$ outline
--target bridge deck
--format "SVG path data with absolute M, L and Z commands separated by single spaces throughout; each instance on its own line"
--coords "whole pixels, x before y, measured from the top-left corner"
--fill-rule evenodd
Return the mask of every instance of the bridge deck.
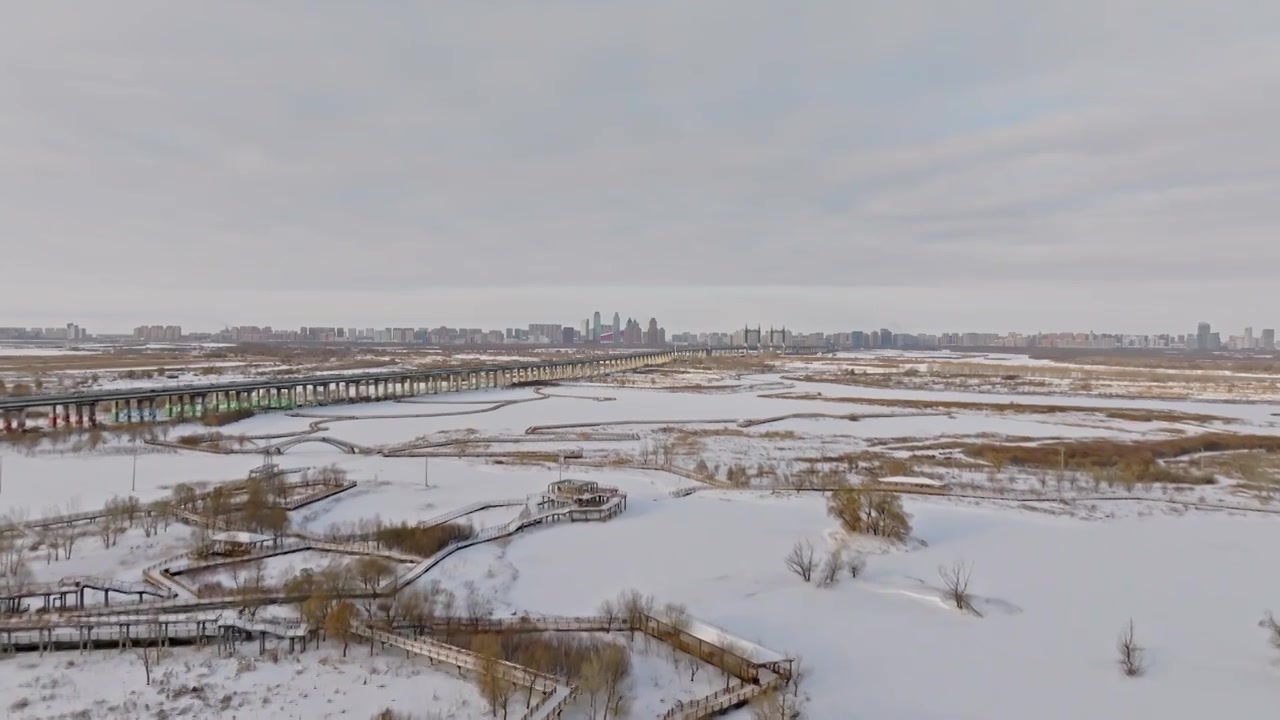
M 729 348 L 672 350 L 664 349 L 625 353 L 602 354 L 568 359 L 424 369 L 377 371 L 337 375 L 328 374 L 175 385 L 168 385 L 18 396 L 0 398 L 0 412 L 58 405 L 88 405 L 105 402 L 241 391 L 274 390 L 302 386 L 314 386 L 375 381 L 392 381 L 425 378 L 441 378 L 470 373 L 572 367 L 586 367 L 601 361 L 652 360 L 658 363 L 660 358 L 690 357 L 733 350 Z

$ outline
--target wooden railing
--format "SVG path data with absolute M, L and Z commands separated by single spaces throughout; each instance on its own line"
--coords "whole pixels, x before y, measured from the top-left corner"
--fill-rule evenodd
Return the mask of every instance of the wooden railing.
M 430 658 L 469 671 L 476 672 L 488 666 L 509 682 L 544 694 L 544 698 L 525 714 L 523 718 L 552 718 L 560 715 L 576 693 L 576 688 L 562 679 L 504 660 L 482 656 L 474 652 L 429 639 L 413 639 L 360 625 L 352 628 L 353 634 Z

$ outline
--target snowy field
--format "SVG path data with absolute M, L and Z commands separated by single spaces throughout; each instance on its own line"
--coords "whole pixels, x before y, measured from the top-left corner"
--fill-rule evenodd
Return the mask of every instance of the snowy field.
M 153 669 L 152 685 L 147 687 L 140 652 L 107 650 L 84 654 L 66 652 L 37 656 L 29 655 L 7 656 L 0 660 L 0 715 L 17 720 L 76 718 L 131 720 L 136 718 L 183 717 L 204 720 L 235 718 L 280 718 L 284 719 L 349 718 L 364 720 L 386 707 L 426 720 L 487 717 L 487 710 L 474 685 L 459 675 L 432 668 L 424 658 L 405 658 L 403 653 L 388 651 L 369 657 L 368 645 L 353 645 L 345 659 L 336 643 L 315 652 L 259 657 L 255 646 L 234 656 L 218 656 L 213 648 L 172 648 Z
M 804 583 L 784 569 L 782 559 L 795 541 L 808 537 L 821 549 L 835 529 L 818 498 L 732 495 L 711 491 L 641 506 L 608 525 L 583 525 L 532 533 L 505 548 L 481 547 L 448 561 L 442 575 L 451 583 L 473 581 L 502 594 L 504 609 L 585 614 L 622 588 L 639 585 L 664 601 L 683 602 L 698 616 L 774 648 L 801 654 L 810 677 L 802 687 L 810 699 L 811 717 L 975 718 L 1202 717 L 1215 711 L 1236 718 L 1271 718 L 1280 696 L 1280 651 L 1270 647 L 1257 624 L 1266 608 L 1280 603 L 1280 580 L 1272 571 L 1280 519 L 1230 516 L 1146 517 L 1099 523 L 1000 508 L 959 508 L 936 501 L 907 503 L 926 549 L 871 556 L 865 576 L 826 590 Z M 981 619 L 944 606 L 937 566 L 970 561 Z M 1149 650 L 1150 668 L 1145 678 L 1129 681 L 1117 671 L 1115 641 L 1130 617 Z M 487 568 L 504 564 L 521 570 L 515 580 L 486 583 Z
M 618 487 L 628 494 L 627 512 L 606 523 L 559 523 L 459 552 L 424 576 L 463 596 L 474 586 L 495 603 L 498 617 L 526 612 L 582 616 L 629 587 L 687 607 L 693 615 L 766 646 L 802 656 L 809 718 L 1199 718 L 1211 713 L 1234 718 L 1271 718 L 1280 704 L 1280 654 L 1257 624 L 1267 610 L 1280 612 L 1280 576 L 1274 571 L 1280 514 L 1194 510 L 1153 501 L 1033 505 L 938 498 L 906 500 L 918 542 L 906 548 L 873 544 L 865 574 L 823 590 L 787 572 L 782 559 L 797 540 L 809 539 L 822 552 L 842 538 L 820 495 L 708 489 L 678 499 L 670 493 L 696 484 L 671 473 L 628 468 L 496 463 L 482 458 L 405 458 L 345 454 L 328 445 L 304 444 L 277 459 L 288 469 L 338 464 L 360 483 L 355 489 L 290 514 L 293 529 L 315 532 L 368 519 L 418 522 L 478 501 L 524 498 L 564 475 Z M 1088 412 L 1029 414 L 965 410 L 937 414 L 856 401 L 860 398 L 974 402 L 973 394 L 795 382 L 789 393 L 821 393 L 819 399 L 770 399 L 777 388 L 728 394 L 583 384 L 552 387 L 546 400 L 526 388 L 451 394 L 435 402 L 388 402 L 304 409 L 304 417 L 266 413 L 218 430 L 245 436 L 308 432 L 374 447 L 457 435 L 509 440 L 490 446 L 522 452 L 579 446 L 590 456 L 629 455 L 688 430 L 707 460 L 726 464 L 865 450 L 890 441 L 1015 437 L 1026 440 L 1147 439 L 1166 431 L 1280 434 L 1274 405 L 990 394 L 980 402 L 1180 411 L 1223 418 L 1204 427 L 1194 423 L 1123 421 Z M 88 708 L 94 717 L 174 716 L 207 717 L 366 717 L 387 706 L 425 717 L 482 718 L 488 713 L 470 681 L 397 652 L 368 657 L 367 645 L 341 661 L 340 646 L 329 641 L 321 652 L 264 661 L 246 646 L 251 672 L 210 650 L 177 649 L 159 672 L 170 672 L 168 689 L 142 686 L 139 661 L 105 667 L 119 653 L 24 655 L 0 661 L 0 690 L 10 717 L 44 719 Z M 46 445 L 29 454 L 4 445 L 0 513 L 24 508 L 31 518 L 71 504 L 94 509 L 113 496 L 164 497 L 180 482 L 200 486 L 243 477 L 262 457 L 148 449 L 135 457 L 119 438 L 95 453 L 65 453 Z M 191 530 L 176 524 L 150 539 L 130 530 L 109 550 L 91 535 L 80 540 L 73 559 L 32 566 L 40 581 L 93 572 L 136 581 L 141 567 L 185 549 Z M 692 699 L 716 681 L 714 669 L 682 681 L 664 648 L 633 648 L 634 717 L 657 717 L 675 698 Z M 979 617 L 955 611 L 942 601 L 938 567 L 970 562 Z M 1115 640 L 1131 618 L 1150 661 L 1145 677 L 1127 680 L 1117 670 Z M 637 439 L 609 442 L 513 443 L 535 426 L 580 423 L 590 427 L 547 430 L 559 435 L 587 432 L 637 433 Z M 301 553 L 268 562 L 273 581 L 329 561 L 323 553 Z M 866 419 L 793 418 L 742 429 L 737 422 L 798 413 L 899 415 Z M 521 507 L 488 509 L 460 519 L 482 529 L 511 521 Z M 781 375 L 757 375 L 725 382 L 778 383 Z M 175 689 L 204 683 L 203 697 L 186 697 Z M 1226 493 L 1225 483 L 1194 491 L 1216 499 Z M 191 425 L 172 428 L 170 438 L 207 429 Z M 278 440 L 248 440 L 249 448 Z

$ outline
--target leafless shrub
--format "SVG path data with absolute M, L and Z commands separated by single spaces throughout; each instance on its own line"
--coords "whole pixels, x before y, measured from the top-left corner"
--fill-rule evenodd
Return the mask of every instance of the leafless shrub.
M 818 573 L 818 578 L 817 585 L 820 587 L 831 587 L 838 583 L 841 571 L 845 566 L 844 556 L 840 549 L 836 548 L 831 551 L 823 561 Z
M 518 687 L 509 680 L 501 665 L 503 651 L 500 639 L 495 635 L 484 634 L 476 636 L 473 640 L 471 649 L 481 658 L 476 671 L 476 682 L 481 695 L 489 705 L 493 716 L 498 718 L 499 712 L 504 719 L 508 717 L 508 705 Z
M 468 581 L 465 585 L 466 591 L 463 602 L 463 613 L 469 623 L 477 627 L 481 622 L 490 618 L 496 609 L 492 598 L 481 591 L 474 582 Z
M 1138 677 L 1144 674 L 1145 670 L 1144 649 L 1136 642 L 1134 624 L 1131 619 L 1118 641 L 1119 664 L 1124 675 L 1128 677 Z
M 402 523 L 395 525 L 379 526 L 375 532 L 376 539 L 383 547 L 423 557 L 429 557 L 450 544 L 468 539 L 475 535 L 475 530 L 471 525 L 463 523 L 448 523 L 424 527 Z
M 791 673 L 787 680 L 786 686 L 790 689 L 793 694 L 799 695 L 801 686 L 803 682 L 807 677 L 807 670 L 804 664 L 802 655 L 795 653 L 788 653 L 787 656 L 793 658 L 791 665 Z
M 855 579 L 861 576 L 866 568 L 866 559 L 864 555 L 860 553 L 854 553 L 846 560 L 846 568 L 850 577 Z
M 589 656 L 581 671 L 578 683 L 588 702 L 589 718 L 605 720 L 626 716 L 626 692 L 631 669 L 630 650 L 626 647 L 616 643 L 605 643 Z
M 938 571 L 943 583 L 945 591 L 944 597 L 958 609 L 980 615 L 972 603 L 972 597 L 969 591 L 972 567 L 961 560 L 949 567 L 940 565 Z
M 688 630 L 692 619 L 685 605 L 677 603 L 668 603 L 662 607 L 661 615 L 662 620 L 671 627 L 672 639 L 670 644 L 673 666 L 678 668 L 679 660 L 678 640 L 681 634 Z
M 872 491 L 856 488 L 842 488 L 832 492 L 827 502 L 828 514 L 839 521 L 847 532 L 871 535 L 896 540 L 905 540 L 911 533 L 910 516 L 903 508 L 898 496 L 888 492 Z
M 785 559 L 785 565 L 792 572 L 800 577 L 806 582 L 810 582 L 815 568 L 816 563 L 813 544 L 807 541 L 797 541 L 790 553 Z
M 643 625 L 648 617 L 652 615 L 654 607 L 654 600 L 652 596 L 648 596 L 634 589 L 621 592 L 616 602 L 616 606 L 620 614 L 627 622 L 630 628 L 630 637 L 634 639 L 635 630 Z
M 801 720 L 804 716 L 804 706 L 803 699 L 798 695 L 776 690 L 772 690 L 762 694 L 750 703 L 753 720 Z

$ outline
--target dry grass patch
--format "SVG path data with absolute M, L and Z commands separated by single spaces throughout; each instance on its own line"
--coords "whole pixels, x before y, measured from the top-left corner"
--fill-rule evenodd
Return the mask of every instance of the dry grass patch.
M 846 397 L 828 397 L 813 393 L 782 392 L 760 396 L 770 398 L 794 400 L 807 400 L 887 407 L 952 411 L 1010 413 L 1050 415 L 1054 414 L 1077 413 L 1100 415 L 1110 419 L 1138 422 L 1198 423 L 1229 422 L 1228 417 L 1168 410 L 1133 408 L 1112 408 L 1066 405 L 979 402 L 971 401 L 915 400 L 905 399 Z M 813 381 L 805 375 L 804 381 Z
M 1248 451 L 1280 452 L 1280 436 L 1211 433 L 1201 435 L 1132 442 L 1101 440 L 1078 441 L 1036 446 L 984 443 L 974 444 L 963 449 L 964 455 L 987 463 L 998 469 L 1009 466 L 1055 469 L 1116 469 L 1138 482 L 1156 482 L 1210 484 L 1214 482 L 1212 475 L 1191 473 L 1186 469 L 1163 464 L 1159 462 L 1199 453 L 1214 453 Z
M 248 408 L 241 408 L 239 409 L 222 411 L 210 412 L 200 417 L 200 422 L 204 425 L 210 427 L 219 427 L 235 423 L 255 416 L 255 410 Z
M 765 440 L 793 440 L 798 438 L 798 434 L 793 431 L 781 431 L 777 430 L 758 432 L 752 432 L 741 428 L 731 427 L 695 429 L 688 429 L 671 426 L 664 426 L 659 428 L 654 432 L 671 435 L 673 443 L 678 446 L 684 443 L 694 443 L 699 439 L 733 437 L 748 437 Z

